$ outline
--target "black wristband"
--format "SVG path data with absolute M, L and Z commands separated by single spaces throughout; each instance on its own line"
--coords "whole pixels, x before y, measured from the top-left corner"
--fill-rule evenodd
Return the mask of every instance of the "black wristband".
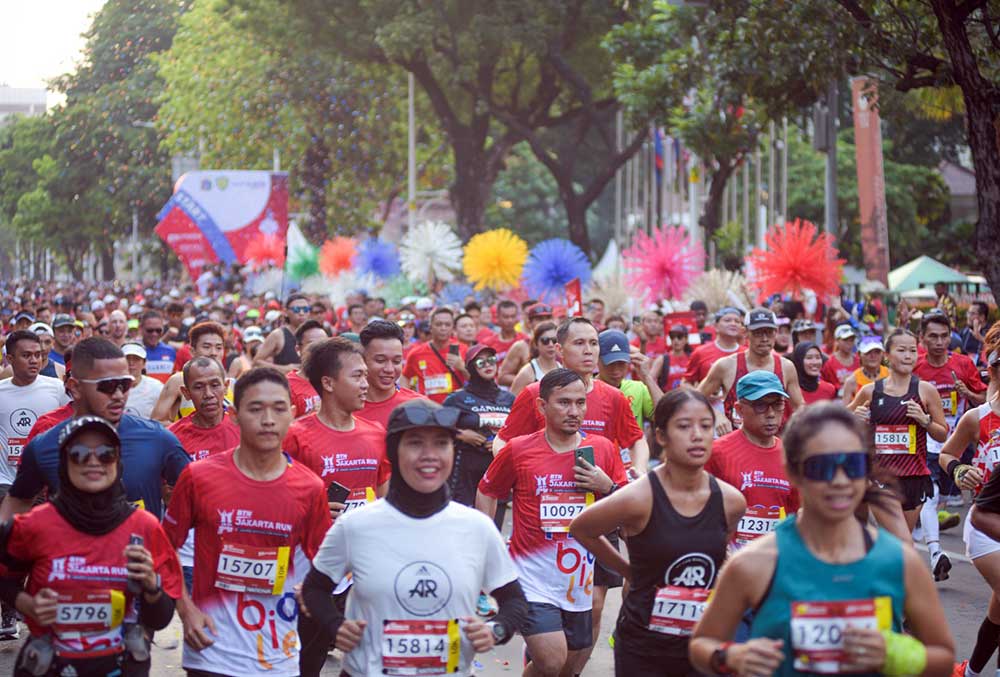
M 946 471 L 947 475 L 951 478 L 953 478 L 955 468 L 961 464 L 961 460 L 954 459 L 949 462 Z

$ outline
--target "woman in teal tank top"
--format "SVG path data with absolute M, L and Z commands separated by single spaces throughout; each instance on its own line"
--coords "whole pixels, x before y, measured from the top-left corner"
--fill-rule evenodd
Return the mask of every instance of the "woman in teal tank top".
M 862 525 L 855 515 L 861 504 L 874 495 L 868 494 L 873 455 L 862 423 L 839 403 L 814 404 L 797 412 L 789 422 L 783 437 L 788 477 L 800 493 L 802 507 L 770 533 L 738 552 L 723 569 L 714 594 L 694 632 L 689 648 L 692 665 L 708 674 L 734 674 L 755 676 L 814 674 L 901 675 L 951 675 L 955 649 L 933 581 L 917 552 L 886 531 Z M 741 643 L 730 642 L 745 612 L 752 611 L 751 639 Z M 901 634 L 904 616 L 911 635 Z

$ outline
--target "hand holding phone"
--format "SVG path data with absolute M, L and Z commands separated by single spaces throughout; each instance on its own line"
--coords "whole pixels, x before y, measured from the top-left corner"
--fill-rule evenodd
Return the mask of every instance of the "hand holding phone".
M 327 488 L 327 495 L 331 518 L 335 520 L 346 510 L 346 502 L 351 490 L 334 480 Z

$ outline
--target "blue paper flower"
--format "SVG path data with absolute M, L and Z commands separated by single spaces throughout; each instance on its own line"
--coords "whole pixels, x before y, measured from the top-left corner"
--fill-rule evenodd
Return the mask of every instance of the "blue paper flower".
M 354 268 L 359 275 L 370 274 L 382 280 L 387 280 L 397 275 L 400 270 L 400 259 L 396 246 L 389 242 L 373 237 L 360 242 L 354 262 Z
M 580 248 L 565 239 L 550 239 L 540 243 L 532 249 L 522 271 L 522 285 L 533 297 L 551 302 L 564 298 L 565 284 L 578 277 L 584 287 L 589 282 L 591 275 L 590 261 Z
M 464 306 L 468 297 L 472 296 L 479 302 L 480 296 L 470 284 L 458 282 L 452 282 L 445 286 L 438 295 L 442 305 L 462 307 Z

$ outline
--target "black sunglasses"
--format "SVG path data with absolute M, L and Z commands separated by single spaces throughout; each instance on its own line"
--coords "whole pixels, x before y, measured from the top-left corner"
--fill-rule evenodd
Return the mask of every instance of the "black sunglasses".
M 492 366 L 497 364 L 497 358 L 494 354 L 494 356 L 490 356 L 478 358 L 474 361 L 474 365 L 478 368 L 482 368 L 488 366 Z
M 296 306 L 292 307 L 289 307 L 289 311 L 298 314 L 307 314 L 311 312 L 311 308 L 308 306 Z
M 97 461 L 102 464 L 109 464 L 117 461 L 120 455 L 120 449 L 116 446 L 102 444 L 94 447 L 90 447 L 81 443 L 77 443 L 72 445 L 67 449 L 67 453 L 70 460 L 77 465 L 84 465 L 92 455 L 96 457 Z
M 96 389 L 103 394 L 108 395 L 113 395 L 117 389 L 121 389 L 123 393 L 127 393 L 132 387 L 134 382 L 131 376 L 124 377 L 107 377 L 99 379 L 76 379 L 82 383 L 86 383 L 95 384 Z
M 164 332 L 163 328 L 145 328 L 143 329 L 144 333 L 158 334 L 162 334 Z
M 810 457 L 802 461 L 800 465 L 802 475 L 807 479 L 819 482 L 831 482 L 836 475 L 838 468 L 843 468 L 848 478 L 854 480 L 866 477 L 868 470 L 868 453 L 861 451 L 824 454 Z
M 450 407 L 434 408 L 426 407 L 398 407 L 405 417 L 407 425 L 418 427 L 424 426 L 454 428 L 461 414 L 461 410 Z
M 538 340 L 540 344 L 545 346 L 550 345 L 557 343 L 557 337 L 542 337 Z

